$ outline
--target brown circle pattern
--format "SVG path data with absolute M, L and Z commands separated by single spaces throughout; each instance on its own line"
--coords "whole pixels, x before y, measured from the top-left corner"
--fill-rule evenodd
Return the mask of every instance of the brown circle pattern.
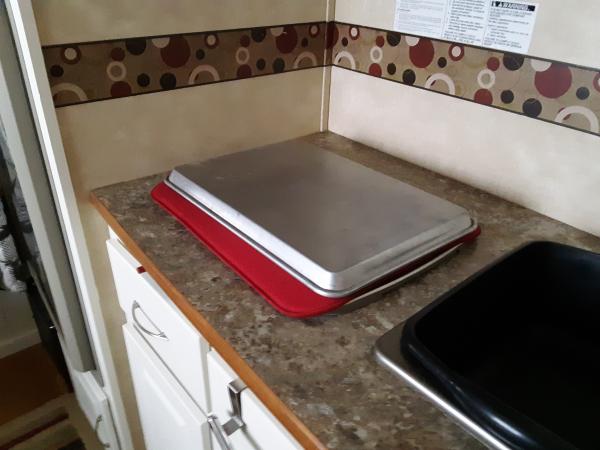
M 543 61 L 525 56 L 413 36 L 390 31 L 337 23 L 335 27 L 335 36 L 331 59 L 333 65 L 450 95 L 481 104 L 495 107 L 600 135 L 600 71 L 560 63 Z M 385 70 L 373 61 L 373 45 L 381 49 Z M 389 62 L 393 62 L 394 67 L 390 70 Z
M 600 135 L 600 71 L 556 62 L 549 62 L 525 56 L 412 36 L 392 31 L 332 22 L 251 28 L 240 30 L 192 33 L 154 38 L 136 38 L 93 43 L 76 43 L 44 47 L 43 52 L 56 107 L 85 102 L 251 77 L 331 64 L 370 75 L 447 94 Z M 124 78 L 120 79 L 107 69 L 112 62 L 124 68 Z
M 100 100 L 198 85 L 220 81 L 226 81 L 325 65 L 325 54 L 326 24 L 322 22 L 269 28 L 270 27 L 227 31 L 194 33 L 168 36 L 129 39 L 95 43 L 43 47 L 44 55 L 51 85 L 55 86 L 53 96 L 56 106 L 64 106 L 92 100 Z M 124 78 L 115 77 L 116 64 L 123 68 Z
M 52 65 L 50 68 L 49 72 L 52 77 L 57 77 L 57 78 L 62 76 L 64 72 L 64 69 L 59 65 Z

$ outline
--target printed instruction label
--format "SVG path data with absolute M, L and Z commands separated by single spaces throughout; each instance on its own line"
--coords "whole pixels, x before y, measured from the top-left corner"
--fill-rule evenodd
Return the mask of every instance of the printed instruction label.
M 481 46 L 507 51 L 526 53 L 529 48 L 539 4 L 519 1 L 475 0 L 396 0 L 395 23 L 394 29 L 401 32 L 451 41 Z

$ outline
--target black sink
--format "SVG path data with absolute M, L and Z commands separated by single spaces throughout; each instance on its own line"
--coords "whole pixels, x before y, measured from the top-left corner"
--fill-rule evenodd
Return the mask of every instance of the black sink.
M 377 351 L 386 362 L 397 360 L 400 352 L 409 365 L 458 410 L 497 440 L 510 448 L 531 449 L 600 449 L 600 255 L 573 247 L 550 242 L 533 242 L 522 247 L 466 280 L 404 323 L 402 331 L 392 330 L 378 341 Z

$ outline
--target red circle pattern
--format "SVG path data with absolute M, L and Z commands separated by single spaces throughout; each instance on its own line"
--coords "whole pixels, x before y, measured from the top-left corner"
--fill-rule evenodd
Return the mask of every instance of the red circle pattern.
M 182 36 L 170 37 L 168 45 L 160 50 L 161 57 L 166 65 L 172 68 L 176 68 L 184 66 L 190 57 L 191 52 L 190 47 L 186 39 Z
M 360 38 L 360 28 L 357 26 L 351 26 L 348 33 L 350 37 L 352 40 L 356 40 Z
M 381 77 L 382 75 L 382 69 L 380 65 L 375 63 L 374 63 L 369 66 L 369 74 L 374 76 Z
M 339 38 L 339 30 L 335 23 L 331 22 L 330 21 L 327 25 L 326 42 L 326 48 L 329 49 L 333 48 L 337 43 Z
M 252 71 L 250 66 L 248 65 L 242 65 L 238 67 L 237 72 L 237 77 L 240 78 L 247 78 L 252 76 Z
M 291 53 L 295 48 L 298 42 L 298 35 L 296 30 L 294 26 L 284 26 L 283 31 L 280 35 L 276 37 L 276 46 L 279 51 L 284 54 Z
M 116 47 L 111 50 L 111 51 L 110 55 L 112 60 L 117 61 L 123 61 L 125 57 L 125 52 L 122 48 Z
M 247 35 L 243 35 L 240 39 L 240 45 L 243 47 L 249 47 L 251 41 L 249 36 Z
M 571 86 L 572 80 L 572 75 L 568 66 L 558 63 L 552 63 L 548 69 L 540 72 L 536 72 L 535 77 L 535 86 L 540 94 L 548 98 L 557 98 L 565 94 Z
M 487 89 L 480 89 L 475 92 L 474 99 L 474 101 L 481 104 L 490 105 L 493 103 L 493 97 L 491 92 Z
M 131 87 L 128 82 L 123 81 L 119 81 L 112 84 L 110 91 L 112 97 L 123 97 L 131 95 Z
M 451 60 L 454 61 L 458 61 L 462 59 L 463 59 L 465 52 L 464 50 L 464 46 L 457 44 L 453 44 L 449 47 L 448 52 L 448 54 Z M 458 50 L 458 53 L 455 57 L 454 53 L 454 50 Z
M 495 104 L 506 109 L 519 109 L 522 102 L 512 102 L 513 98 L 525 95 L 538 103 L 544 119 L 553 120 L 558 109 L 573 105 L 574 101 L 596 114 L 600 90 L 600 72 L 556 62 L 548 63 L 546 70 L 538 70 L 545 66 L 533 64 L 530 57 L 471 47 L 424 38 L 406 39 L 391 39 L 388 31 L 329 22 L 300 25 L 286 25 L 274 28 L 267 27 L 223 32 L 206 32 L 199 34 L 165 36 L 166 46 L 152 45 L 152 37 L 100 43 L 63 46 L 43 51 L 53 57 L 45 60 L 51 65 L 56 62 L 65 73 L 60 82 L 70 82 L 80 87 L 86 95 L 99 96 L 76 68 L 82 56 L 88 61 L 92 58 L 134 64 L 128 77 L 124 74 L 123 79 L 115 82 L 107 81 L 100 96 L 121 97 L 139 93 L 141 84 L 135 80 L 141 74 L 157 81 L 162 73 L 167 73 L 178 80 L 184 80 L 199 64 L 208 65 L 210 70 L 205 70 L 195 76 L 193 82 L 200 84 L 209 81 L 251 77 L 266 69 L 275 73 L 298 67 L 312 67 L 306 61 L 322 58 L 323 40 L 327 49 L 335 48 L 344 36 L 340 51 L 350 52 L 345 57 L 356 69 L 378 77 L 384 76 L 383 68 L 388 67 L 385 76 L 399 80 L 420 80 L 416 85 L 424 88 L 423 81 L 435 73 L 450 77 L 461 97 L 486 105 Z M 488 84 L 478 84 L 478 72 L 486 68 L 494 73 Z M 67 94 L 53 95 L 57 103 L 66 102 Z M 377 64 L 373 59 L 375 48 L 374 43 L 377 49 Z M 302 56 L 299 62 L 300 53 L 307 51 L 311 54 Z M 504 101 L 506 91 L 512 100 Z M 396 70 L 396 64 L 402 64 L 402 70 Z M 101 46 L 97 51 L 88 46 Z M 549 100 L 562 98 L 556 103 Z M 242 49 L 244 54 L 234 53 Z
M 214 33 L 209 33 L 207 34 L 206 34 L 204 39 L 205 43 L 206 46 L 211 49 L 215 48 L 218 46 L 219 42 L 218 34 Z
M 428 66 L 433 60 L 435 55 L 435 51 L 431 40 L 426 38 L 421 38 L 417 44 L 409 48 L 409 56 L 411 61 L 416 67 L 420 68 L 424 68 Z
M 600 91 L 600 72 L 598 72 L 595 76 L 593 80 L 593 86 L 599 93 Z
M 497 71 L 499 69 L 500 65 L 500 60 L 496 57 L 490 57 L 487 62 L 486 64 L 487 68 L 493 71 Z

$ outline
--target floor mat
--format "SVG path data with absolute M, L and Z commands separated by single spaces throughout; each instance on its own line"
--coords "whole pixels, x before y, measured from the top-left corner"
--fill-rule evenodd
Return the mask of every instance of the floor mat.
M 57 400 L 49 403 L 4 425 L 0 426 L 0 450 L 85 450 L 86 447 L 64 404 Z

